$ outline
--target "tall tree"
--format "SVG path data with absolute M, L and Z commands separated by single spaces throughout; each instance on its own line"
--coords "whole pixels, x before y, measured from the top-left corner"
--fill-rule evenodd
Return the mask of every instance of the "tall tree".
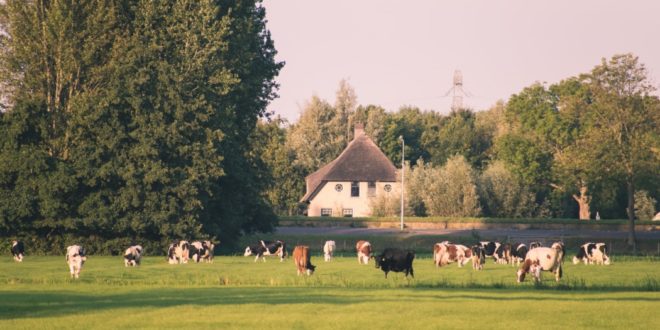
M 621 174 L 625 183 L 627 194 L 627 211 L 629 226 L 628 244 L 634 251 L 636 248 L 636 237 L 634 227 L 635 213 L 635 183 L 646 172 L 656 173 L 660 172 L 658 153 L 652 150 L 658 150 L 657 129 L 660 124 L 660 104 L 657 97 L 650 94 L 656 89 L 650 82 L 647 69 L 639 60 L 637 56 L 630 54 L 614 55 L 609 61 L 605 59 L 588 74 L 584 77 L 593 94 L 593 100 L 590 111 L 592 125 L 587 134 L 585 141 L 594 156 L 592 159 L 599 159 L 602 171 Z

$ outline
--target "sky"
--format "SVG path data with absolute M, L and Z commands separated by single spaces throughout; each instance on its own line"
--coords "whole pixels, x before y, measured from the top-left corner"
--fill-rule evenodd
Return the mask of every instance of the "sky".
M 450 111 L 452 100 L 450 90 L 455 69 L 463 73 L 463 89 L 471 95 L 463 99 L 464 106 L 478 111 L 487 109 L 500 100 L 506 101 L 511 95 L 536 82 L 552 84 L 590 70 L 605 58 L 624 53 L 634 53 L 645 64 L 654 85 L 660 87 L 660 1 L 563 0 L 541 1 L 516 0 L 450 1 L 412 0 L 404 1 L 382 0 L 264 0 L 268 25 L 278 53 L 276 60 L 287 62 L 276 79 L 280 86 L 279 97 L 269 105 L 268 110 L 287 119 L 292 123 L 297 121 L 306 103 L 315 95 L 333 104 L 340 80 L 345 79 L 354 88 L 360 105 L 375 104 L 393 112 L 406 105 L 445 114 Z

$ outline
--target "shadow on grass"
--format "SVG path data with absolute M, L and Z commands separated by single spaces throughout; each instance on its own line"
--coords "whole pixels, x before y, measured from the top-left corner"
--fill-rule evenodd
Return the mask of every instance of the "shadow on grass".
M 179 306 L 188 306 L 203 307 L 256 304 L 277 305 L 302 304 L 321 304 L 342 305 L 359 304 L 369 301 L 406 303 L 463 301 L 467 300 L 496 302 L 503 301 L 549 301 L 564 302 L 568 301 L 601 302 L 606 300 L 618 302 L 660 302 L 660 296 L 640 297 L 638 292 L 625 295 L 603 296 L 603 292 L 582 292 L 577 296 L 571 292 L 548 292 L 538 295 L 528 291 L 512 290 L 494 290 L 482 291 L 478 289 L 449 290 L 445 291 L 417 288 L 383 294 L 383 289 L 374 291 L 373 289 L 353 290 L 349 293 L 334 294 L 327 289 L 281 287 L 277 288 L 251 288 L 186 288 L 176 289 L 168 288 L 141 290 L 134 292 L 115 294 L 100 294 L 96 293 L 82 294 L 67 292 L 30 292 L 0 291 L 0 319 L 36 318 L 109 311 L 117 309 L 165 308 Z

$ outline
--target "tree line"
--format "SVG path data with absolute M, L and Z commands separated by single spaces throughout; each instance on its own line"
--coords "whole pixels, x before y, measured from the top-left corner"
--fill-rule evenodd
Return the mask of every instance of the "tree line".
M 34 249 L 51 250 L 74 242 L 83 242 L 93 251 L 117 252 L 131 242 L 167 244 L 173 238 L 197 239 L 212 238 L 229 244 L 243 233 L 273 229 L 276 218 L 262 192 L 266 183 L 262 178 L 268 170 L 252 152 L 250 141 L 258 119 L 266 114 L 266 105 L 274 98 L 277 85 L 274 79 L 284 64 L 275 60 L 276 51 L 266 26 L 265 10 L 259 1 L 241 0 L 140 1 L 136 0 L 32 1 L 7 0 L 0 4 L 0 230 L 3 236 L 24 238 Z
M 304 214 L 306 205 L 298 203 L 305 191 L 305 177 L 337 157 L 350 141 L 357 122 L 395 164 L 401 164 L 400 135 L 406 142 L 406 214 L 421 216 L 551 217 L 610 218 L 647 219 L 653 215 L 658 194 L 660 103 L 643 64 L 632 54 L 617 55 L 600 63 L 590 71 L 551 85 L 536 83 L 485 111 L 459 109 L 446 115 L 405 105 L 392 113 L 377 105 L 359 105 L 355 89 L 342 80 L 333 103 L 312 95 L 295 124 L 266 112 L 267 103 L 277 96 L 276 76 L 284 64 L 275 60 L 276 50 L 266 26 L 265 11 L 259 1 L 235 0 L 158 2 L 133 0 L 29 1 L 8 0 L 0 4 L 0 233 L 6 237 L 21 237 L 46 250 L 84 239 L 92 249 L 114 253 L 130 242 L 153 242 L 162 246 L 174 238 L 211 238 L 230 245 L 245 233 L 272 230 L 278 215 Z M 398 214 L 400 204 L 381 199 L 373 201 L 375 215 Z
M 630 225 L 629 244 L 635 242 L 634 219 L 650 220 L 655 214 L 660 180 L 660 103 L 645 66 L 634 54 L 620 54 L 604 60 L 589 71 L 553 84 L 535 83 L 485 111 L 476 112 L 470 109 L 457 109 L 446 115 L 433 111 L 423 111 L 413 106 L 404 106 L 394 113 L 376 105 L 358 105 L 356 93 L 345 81 L 341 81 L 333 104 L 314 95 L 306 104 L 297 123 L 289 123 L 279 118 L 258 124 L 258 150 L 271 172 L 273 183 L 265 192 L 276 213 L 291 215 L 304 213 L 305 206 L 298 203 L 305 190 L 303 178 L 337 157 L 351 139 L 354 123 L 363 123 L 366 132 L 395 164 L 401 164 L 401 136 L 405 139 L 406 183 L 405 211 L 407 215 L 426 216 L 544 217 L 592 219 L 599 218 L 628 218 Z M 374 215 L 395 215 L 400 212 L 399 199 L 388 201 L 381 198 L 373 201 Z

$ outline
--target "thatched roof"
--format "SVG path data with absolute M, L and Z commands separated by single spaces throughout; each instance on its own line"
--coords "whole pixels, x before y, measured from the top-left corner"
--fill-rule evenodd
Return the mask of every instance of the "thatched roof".
M 356 130 L 355 137 L 337 158 L 320 169 L 306 177 L 306 193 L 300 202 L 309 202 L 328 181 L 365 181 L 396 182 L 396 169 L 393 164 L 370 138 L 360 130 Z

